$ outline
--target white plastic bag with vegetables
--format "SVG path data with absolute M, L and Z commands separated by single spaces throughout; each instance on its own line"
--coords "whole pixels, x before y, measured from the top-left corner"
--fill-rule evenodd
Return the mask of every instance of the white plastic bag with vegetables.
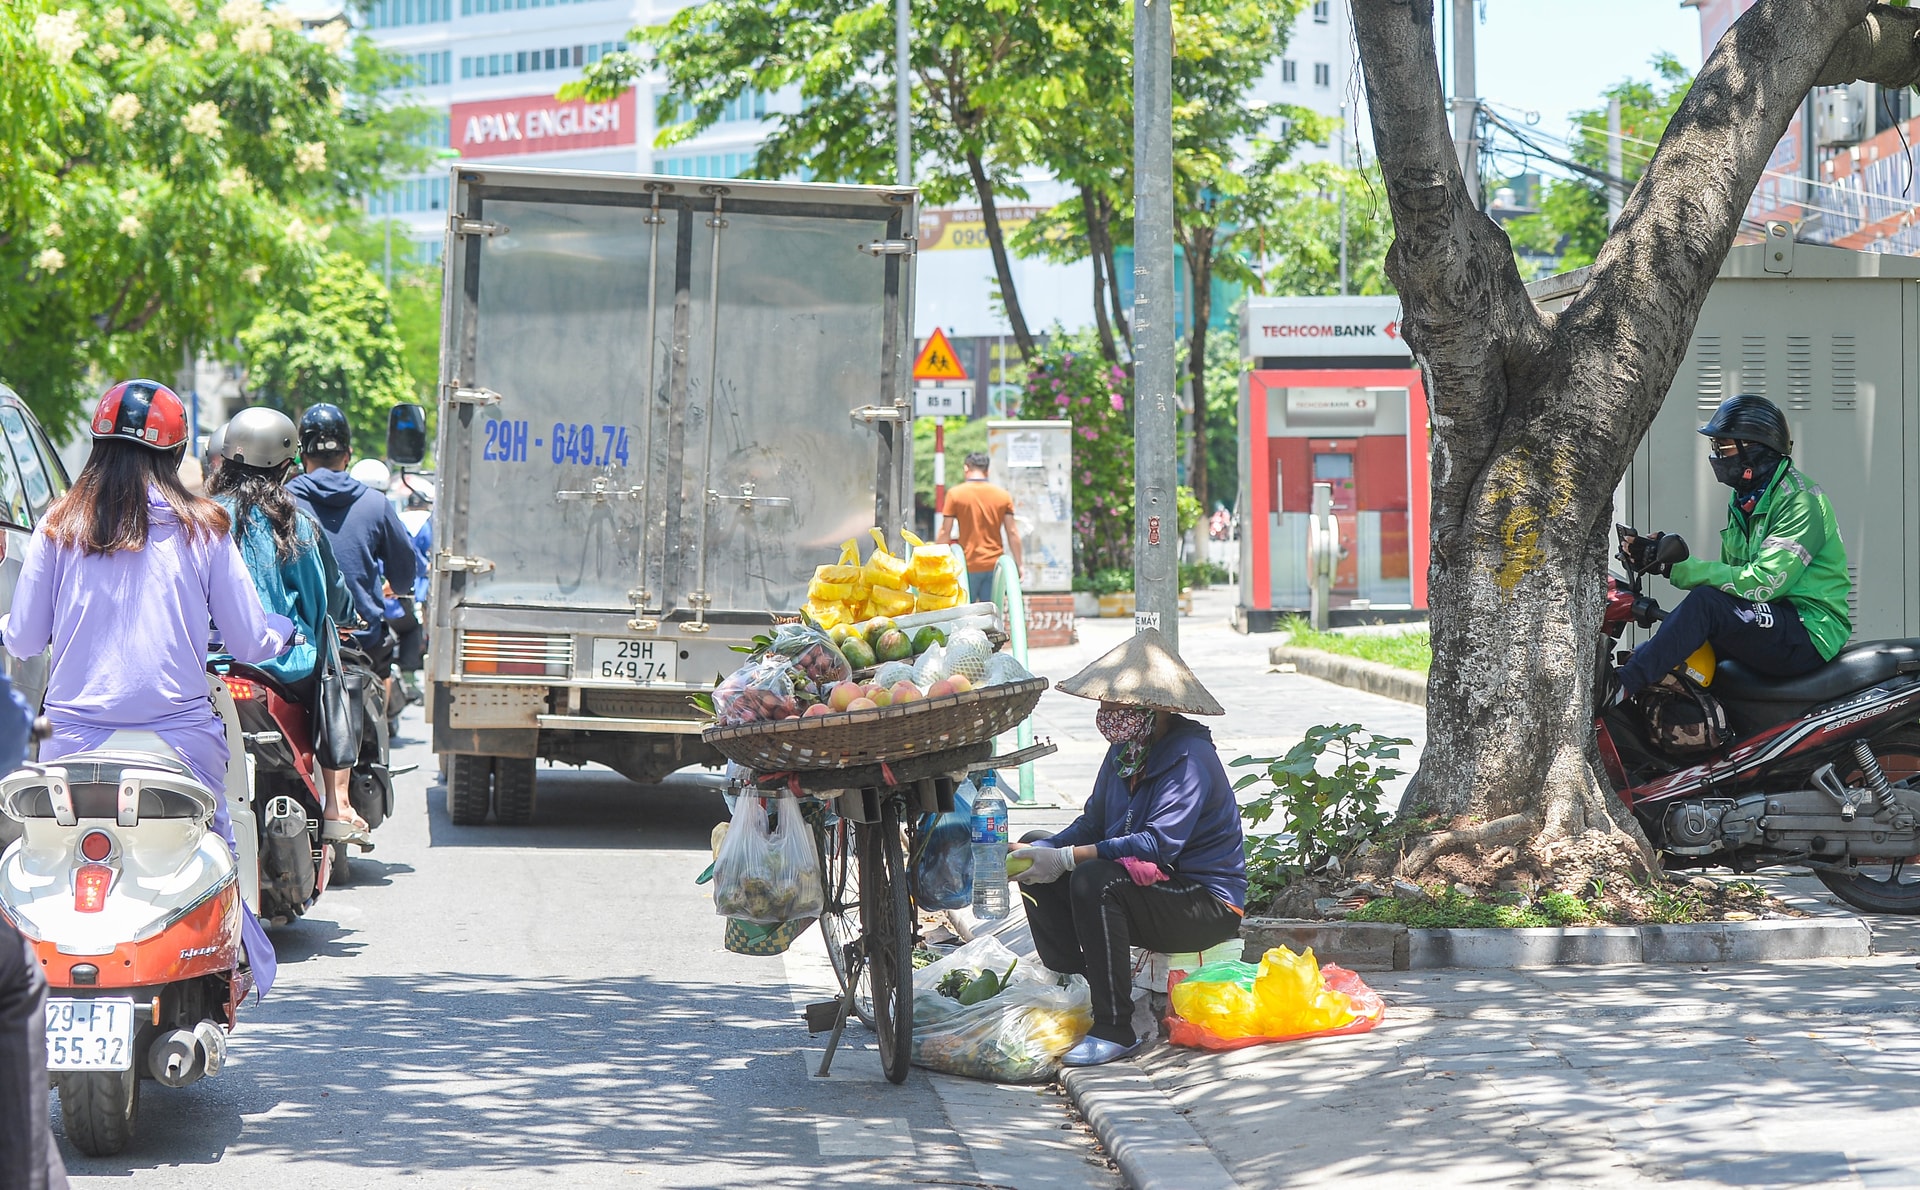
M 720 846 L 714 868 L 714 904 L 719 915 L 769 925 L 819 915 L 823 907 L 823 890 L 817 852 L 797 799 L 786 795 L 771 797 L 750 794 L 739 797 L 730 828 Z M 770 811 L 775 823 L 769 828 Z
M 1019 958 L 995 937 L 982 936 L 913 974 L 914 1010 L 912 1062 L 942 1072 L 1000 1082 L 1030 1082 L 1051 1078 L 1059 1068 L 1059 1059 L 1085 1036 L 1092 1026 L 1090 991 L 1083 977 L 1073 975 L 1065 988 L 1036 960 Z

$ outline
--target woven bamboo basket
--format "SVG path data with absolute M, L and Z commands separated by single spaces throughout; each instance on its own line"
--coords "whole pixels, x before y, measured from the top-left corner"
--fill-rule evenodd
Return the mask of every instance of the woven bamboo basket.
M 1049 684 L 1045 678 L 1034 678 L 890 707 L 708 729 L 701 738 L 736 763 L 761 772 L 828 769 L 890 761 L 992 740 L 1014 729 L 1029 716 Z

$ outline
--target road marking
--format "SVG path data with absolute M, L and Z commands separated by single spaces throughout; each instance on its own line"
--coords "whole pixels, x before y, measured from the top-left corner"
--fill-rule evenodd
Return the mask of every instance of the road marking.
M 821 1156 L 891 1156 L 910 1157 L 914 1154 L 911 1132 L 905 1120 L 894 1118 L 821 1118 L 815 1120 L 819 1149 Z

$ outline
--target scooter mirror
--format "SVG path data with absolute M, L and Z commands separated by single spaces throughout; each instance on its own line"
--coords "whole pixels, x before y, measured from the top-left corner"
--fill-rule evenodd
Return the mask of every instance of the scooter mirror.
M 402 466 L 413 466 L 423 461 L 426 450 L 427 413 L 422 406 L 408 403 L 396 405 L 390 411 L 386 454 L 389 461 Z

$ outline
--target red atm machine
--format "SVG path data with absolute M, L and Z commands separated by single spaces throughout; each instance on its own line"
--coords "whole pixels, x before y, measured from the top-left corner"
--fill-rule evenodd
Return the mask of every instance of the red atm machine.
M 1429 539 L 1428 408 L 1421 377 L 1399 335 L 1397 298 L 1251 298 L 1243 315 L 1243 348 L 1250 367 L 1242 382 L 1240 417 L 1240 598 L 1236 621 L 1242 631 L 1266 631 L 1308 608 L 1307 530 L 1314 484 L 1328 483 L 1342 547 L 1331 592 L 1335 624 L 1416 618 L 1425 615 Z

